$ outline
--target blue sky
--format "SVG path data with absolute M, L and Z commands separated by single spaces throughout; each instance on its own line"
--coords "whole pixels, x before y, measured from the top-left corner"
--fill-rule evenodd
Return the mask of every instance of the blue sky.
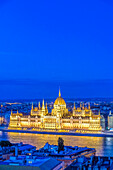
M 1 98 L 22 98 L 26 95 L 27 98 L 36 97 L 38 98 L 40 93 L 41 88 L 36 86 L 30 86 L 26 83 L 23 83 L 23 88 L 15 83 L 15 81 L 26 82 L 34 81 L 34 83 L 38 82 L 56 82 L 55 87 L 59 84 L 63 87 L 62 82 L 71 82 L 67 91 L 72 88 L 72 82 L 82 82 L 82 86 L 80 90 L 86 91 L 84 87 L 86 82 L 89 82 L 87 88 L 89 84 L 89 96 L 104 96 L 106 97 L 113 96 L 113 91 L 110 83 L 113 79 L 113 71 L 112 67 L 113 63 L 113 0 L 87 0 L 75 1 L 59 0 L 55 1 L 49 0 L 31 0 L 2 0 L 0 3 L 0 78 L 1 82 L 0 88 L 2 92 Z M 90 85 L 93 81 L 95 89 L 96 94 L 92 94 L 92 90 L 90 89 Z M 100 95 L 98 80 L 102 82 L 103 90 Z M 55 96 L 55 94 L 51 93 L 51 89 L 48 88 L 50 96 Z M 69 93 L 65 92 L 67 96 L 72 97 L 72 92 Z M 31 89 L 32 89 L 38 92 L 31 95 L 33 91 Z M 79 96 L 78 91 L 74 96 Z M 45 89 L 45 97 L 48 96 Z M 27 88 L 28 92 L 24 93 Z M 84 95 L 87 97 L 87 93 L 82 95 Z M 31 91 L 29 94 L 29 87 Z M 80 96 L 83 94 L 80 92 Z M 76 90 L 76 88 L 72 90 Z

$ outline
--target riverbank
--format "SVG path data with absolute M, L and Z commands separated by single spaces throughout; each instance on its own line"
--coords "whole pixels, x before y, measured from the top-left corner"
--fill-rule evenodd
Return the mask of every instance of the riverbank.
M 37 131 L 33 130 L 35 131 L 29 130 L 21 130 L 11 129 L 7 129 L 3 128 L 5 129 L 0 128 L 0 131 L 5 132 L 21 133 L 28 133 L 39 134 L 43 134 L 58 135 L 62 135 L 77 136 L 81 136 L 96 137 L 113 137 L 113 133 L 84 133 L 70 132 L 57 132 L 51 131 L 53 132 L 49 131 Z

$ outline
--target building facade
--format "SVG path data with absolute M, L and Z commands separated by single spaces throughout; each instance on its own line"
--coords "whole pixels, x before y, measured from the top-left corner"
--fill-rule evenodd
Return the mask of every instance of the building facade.
M 108 129 L 113 130 L 113 113 L 112 115 L 110 110 L 108 117 Z
M 84 103 L 82 106 L 80 103 L 80 107 L 76 108 L 74 103 L 74 107 L 72 111 L 73 112 L 69 112 L 66 106 L 66 102 L 65 101 L 61 96 L 60 89 L 59 91 L 59 95 L 57 99 L 55 101 L 51 113 L 48 112 L 47 104 L 47 102 L 45 106 L 43 99 L 42 106 L 42 108 L 39 101 L 38 107 L 33 108 L 33 103 L 32 106 L 31 111 L 29 115 L 25 116 L 21 113 L 14 113 L 11 111 L 9 128 L 26 128 L 45 129 L 53 129 L 66 130 L 64 129 L 71 130 L 81 129 L 86 130 L 92 130 L 99 131 L 101 130 L 100 119 L 100 114 L 97 115 L 93 114 L 92 110 L 90 108 L 90 103 L 88 107 L 84 107 Z
M 106 127 L 105 124 L 105 119 L 103 115 L 101 115 L 100 122 L 103 132 L 104 131 Z

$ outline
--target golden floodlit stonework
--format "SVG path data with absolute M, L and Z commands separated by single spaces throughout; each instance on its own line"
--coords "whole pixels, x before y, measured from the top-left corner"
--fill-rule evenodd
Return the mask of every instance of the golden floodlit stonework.
M 65 100 L 61 97 L 61 93 L 59 89 L 59 95 L 57 99 L 55 101 L 51 113 L 48 112 L 47 104 L 48 103 L 44 104 L 44 99 L 42 103 L 42 108 L 39 101 L 38 107 L 33 107 L 33 103 L 32 105 L 31 112 L 30 114 L 25 116 L 21 113 L 14 113 L 11 111 L 9 128 L 19 128 L 23 129 L 27 128 L 33 129 L 33 128 L 37 129 L 41 129 L 46 130 L 44 129 L 51 130 L 49 129 L 60 130 L 84 130 L 90 130 L 99 131 L 101 130 L 100 121 L 100 114 L 97 115 L 93 114 L 92 110 L 90 108 L 90 103 L 88 107 L 84 107 L 84 104 L 80 105 L 80 107 L 76 108 L 74 102 L 74 107 L 72 111 L 73 112 L 71 112 L 67 110 Z

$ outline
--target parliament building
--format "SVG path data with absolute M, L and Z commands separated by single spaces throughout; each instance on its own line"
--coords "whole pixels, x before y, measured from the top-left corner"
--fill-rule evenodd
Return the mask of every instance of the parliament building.
M 41 106 L 39 101 L 38 107 L 33 107 L 33 103 L 32 106 L 31 111 L 29 115 L 23 115 L 21 112 L 20 114 L 17 110 L 17 113 L 14 113 L 11 111 L 9 128 L 13 129 L 14 128 L 25 129 L 25 128 L 29 129 L 34 129 L 39 130 L 37 129 L 48 130 L 53 130 L 51 129 L 58 130 L 84 130 L 99 131 L 101 130 L 100 119 L 100 114 L 97 115 L 93 114 L 92 110 L 90 108 L 90 103 L 87 108 L 86 106 L 85 108 L 84 104 L 80 105 L 80 107 L 76 108 L 74 102 L 74 106 L 72 110 L 73 111 L 68 111 L 65 100 L 61 97 L 61 93 L 59 89 L 59 95 L 57 99 L 55 101 L 51 113 L 48 112 L 47 104 L 47 102 L 45 106 L 44 101 L 43 99 L 42 106 Z

